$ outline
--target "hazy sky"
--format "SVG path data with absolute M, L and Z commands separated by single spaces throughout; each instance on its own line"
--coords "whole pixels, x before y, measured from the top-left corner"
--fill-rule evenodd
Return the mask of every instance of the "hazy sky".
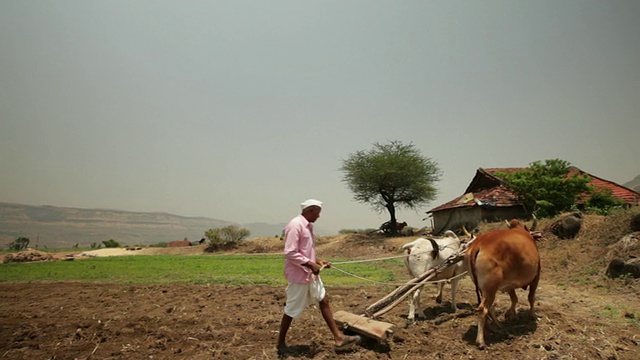
M 284 223 L 300 212 L 298 204 L 310 196 L 326 202 L 318 226 L 332 233 L 344 228 L 376 227 L 389 218 L 357 202 L 341 180 L 341 160 L 358 150 L 370 149 L 373 143 L 394 140 L 415 144 L 422 154 L 437 162 L 443 171 L 438 198 L 420 211 L 399 210 L 398 219 L 418 228 L 427 225 L 424 212 L 462 194 L 479 167 L 521 167 L 537 160 L 560 158 L 597 176 L 624 184 L 640 173 L 640 1 L 237 1 L 44 1 L 0 0 L 0 202 L 73 207 L 167 212 L 185 216 L 203 216 L 243 223 L 253 222 Z

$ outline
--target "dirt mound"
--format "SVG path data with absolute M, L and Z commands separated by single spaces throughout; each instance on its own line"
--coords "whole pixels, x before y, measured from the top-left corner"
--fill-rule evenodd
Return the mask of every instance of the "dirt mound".
M 265 237 L 261 238 L 256 238 L 243 242 L 238 248 L 239 251 L 249 253 L 276 253 L 281 252 L 284 246 L 284 241 L 279 238 L 273 237 Z
M 36 250 L 28 250 L 15 253 L 9 253 L 5 255 L 3 261 L 4 263 L 17 262 L 26 262 L 49 261 L 57 259 L 55 256 L 49 253 L 44 252 Z

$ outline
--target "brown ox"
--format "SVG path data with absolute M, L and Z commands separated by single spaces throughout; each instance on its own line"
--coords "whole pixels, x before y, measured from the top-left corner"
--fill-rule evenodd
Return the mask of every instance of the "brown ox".
M 465 255 L 465 261 L 471 277 L 480 293 L 481 299 L 478 309 L 478 326 L 476 342 L 480 348 L 485 348 L 484 331 L 488 315 L 494 323 L 498 324 L 493 309 L 493 304 L 498 290 L 509 293 L 511 300 L 511 306 L 505 314 L 506 319 L 515 316 L 515 308 L 518 300 L 515 292 L 517 288 L 529 289 L 528 299 L 530 306 L 531 315 L 535 320 L 534 303 L 536 290 L 540 275 L 540 256 L 535 241 L 529 232 L 516 220 L 512 220 L 509 229 L 496 230 L 480 235 L 472 242 Z

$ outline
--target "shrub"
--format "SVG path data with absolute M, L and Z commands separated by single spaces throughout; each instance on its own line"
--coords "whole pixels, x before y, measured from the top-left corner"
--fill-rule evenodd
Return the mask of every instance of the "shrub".
M 241 241 L 250 235 L 250 231 L 248 229 L 239 227 L 234 225 L 230 225 L 222 228 L 209 229 L 203 234 L 209 241 L 210 245 L 218 245 L 228 243 L 237 243 Z
M 104 243 L 105 248 L 116 248 L 121 247 L 120 243 L 113 239 L 102 241 L 103 245 Z
M 18 237 L 18 238 L 9 244 L 8 249 L 11 250 L 21 251 L 27 249 L 28 246 L 30 242 L 30 239 L 25 237 Z
M 621 208 L 625 203 L 621 200 L 613 196 L 611 190 L 606 188 L 596 188 L 592 193 L 590 198 L 586 201 L 585 206 L 585 211 L 593 213 L 599 215 L 608 215 L 615 209 Z

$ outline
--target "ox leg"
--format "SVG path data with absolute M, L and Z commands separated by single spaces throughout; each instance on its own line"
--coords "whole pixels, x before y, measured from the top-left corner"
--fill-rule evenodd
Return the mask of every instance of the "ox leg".
M 423 318 L 425 316 L 424 315 L 421 310 L 420 303 L 420 298 L 422 286 L 416 290 L 414 292 L 409 298 L 409 309 L 408 320 L 414 321 L 415 319 L 415 315 L 416 309 L 417 307 L 419 317 L 422 313 Z
M 459 278 L 452 280 L 451 285 L 451 301 L 452 305 L 451 306 L 454 313 L 457 311 L 456 299 L 456 295 Z
M 534 311 L 535 295 L 539 279 L 539 274 L 533 281 L 530 285 L 528 297 L 528 299 L 530 306 L 530 313 L 532 318 L 536 319 L 535 310 Z
M 495 291 L 489 291 L 483 292 L 484 296 L 478 308 L 478 319 L 477 332 L 476 345 L 481 349 L 485 349 L 486 345 L 484 338 L 484 334 L 486 327 L 487 317 L 491 315 L 493 303 L 495 299 Z
M 442 281 L 437 283 L 438 291 L 437 295 L 436 296 L 436 303 L 440 304 L 442 301 L 442 295 L 444 286 L 444 282 Z
M 500 323 L 499 323 L 495 314 L 495 307 L 496 307 L 495 303 L 494 303 L 489 310 L 489 318 L 491 321 L 490 325 L 491 325 L 493 330 L 499 330 L 501 327 Z
M 505 314 L 505 319 L 510 319 L 515 317 L 516 313 L 515 311 L 518 300 L 515 290 L 510 290 L 508 293 L 510 297 L 511 301 L 511 305 L 507 312 Z

